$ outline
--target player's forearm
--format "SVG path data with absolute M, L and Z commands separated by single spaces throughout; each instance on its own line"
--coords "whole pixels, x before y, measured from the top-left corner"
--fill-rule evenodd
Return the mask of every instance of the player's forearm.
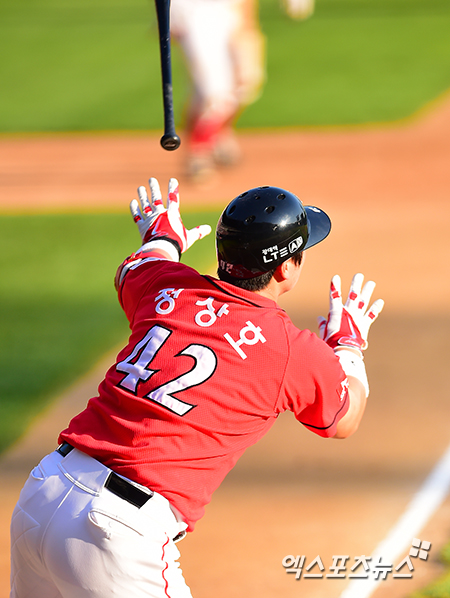
M 348 399 L 350 403 L 349 408 L 346 414 L 339 422 L 337 426 L 337 431 L 334 438 L 343 439 L 352 435 L 358 428 L 365 410 L 367 401 L 366 391 L 361 381 L 351 376 L 348 376 L 349 386 L 349 394 Z

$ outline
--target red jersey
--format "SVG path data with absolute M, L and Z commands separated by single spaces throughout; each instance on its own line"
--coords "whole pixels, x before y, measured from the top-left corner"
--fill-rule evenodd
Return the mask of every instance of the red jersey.
M 119 299 L 130 323 L 131 333 L 128 344 L 120 353 L 99 387 L 98 396 L 90 400 L 85 410 L 75 417 L 60 435 L 60 442 L 65 441 L 103 463 L 118 473 L 163 495 L 179 510 L 192 531 L 213 493 L 244 451 L 267 432 L 281 412 L 290 410 L 303 425 L 321 436 L 330 437 L 336 433 L 336 425 L 348 409 L 347 381 L 338 359 L 331 348 L 310 331 L 297 329 L 285 312 L 272 300 L 196 272 L 188 266 L 174 262 L 147 258 L 129 268 L 120 287 Z

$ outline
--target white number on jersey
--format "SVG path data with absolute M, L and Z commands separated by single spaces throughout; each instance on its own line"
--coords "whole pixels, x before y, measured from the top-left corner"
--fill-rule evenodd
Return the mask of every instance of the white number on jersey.
M 164 406 L 179 415 L 183 415 L 195 406 L 181 401 L 172 396 L 173 394 L 201 384 L 212 376 L 217 366 L 217 359 L 215 353 L 209 348 L 203 345 L 191 344 L 178 354 L 181 355 L 188 355 L 194 358 L 195 363 L 192 369 L 179 377 L 163 385 L 146 395 L 150 399 Z
M 212 376 L 217 366 L 217 359 L 215 354 L 210 348 L 203 345 L 191 344 L 174 357 L 185 355 L 192 357 L 195 362 L 192 369 L 176 378 L 151 391 L 145 397 L 163 406 L 178 415 L 182 416 L 196 406 L 185 402 L 173 397 L 174 393 L 180 392 L 201 384 Z M 136 394 L 139 383 L 147 381 L 156 371 L 149 368 L 150 363 L 172 333 L 169 329 L 155 324 L 135 347 L 132 352 L 127 358 L 116 365 L 116 370 L 127 374 L 118 385 Z
M 166 328 L 159 326 L 155 326 L 150 329 L 142 340 L 137 344 L 132 352 L 127 358 L 116 365 L 116 370 L 127 374 L 118 385 L 136 394 L 139 382 L 148 380 L 155 372 L 155 370 L 148 369 L 148 366 L 164 343 L 172 332 Z

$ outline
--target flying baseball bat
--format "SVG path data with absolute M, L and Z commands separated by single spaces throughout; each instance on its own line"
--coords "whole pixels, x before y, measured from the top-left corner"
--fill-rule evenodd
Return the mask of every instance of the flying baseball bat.
M 164 134 L 160 141 L 161 145 L 165 150 L 172 151 L 177 149 L 180 145 L 180 139 L 175 130 L 173 107 L 173 94 L 172 83 L 171 60 L 170 16 L 170 0 L 155 0 L 156 11 L 157 15 L 159 34 L 161 66 L 163 95 L 164 121 Z

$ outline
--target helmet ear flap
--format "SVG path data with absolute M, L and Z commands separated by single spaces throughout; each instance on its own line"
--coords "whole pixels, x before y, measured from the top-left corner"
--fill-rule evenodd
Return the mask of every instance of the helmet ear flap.
M 307 211 L 298 197 L 289 191 L 277 187 L 263 186 L 248 190 L 231 201 L 220 216 L 216 232 L 216 244 L 219 269 L 238 279 L 253 278 L 273 269 L 300 251 L 302 251 L 323 239 L 328 234 L 331 224 L 327 215 L 319 209 L 308 206 L 308 210 L 317 210 L 313 217 L 315 221 L 319 221 L 318 213 L 323 214 L 328 224 L 323 226 L 320 232 L 318 226 L 312 224 L 309 220 Z M 328 225 L 328 232 L 324 233 Z

